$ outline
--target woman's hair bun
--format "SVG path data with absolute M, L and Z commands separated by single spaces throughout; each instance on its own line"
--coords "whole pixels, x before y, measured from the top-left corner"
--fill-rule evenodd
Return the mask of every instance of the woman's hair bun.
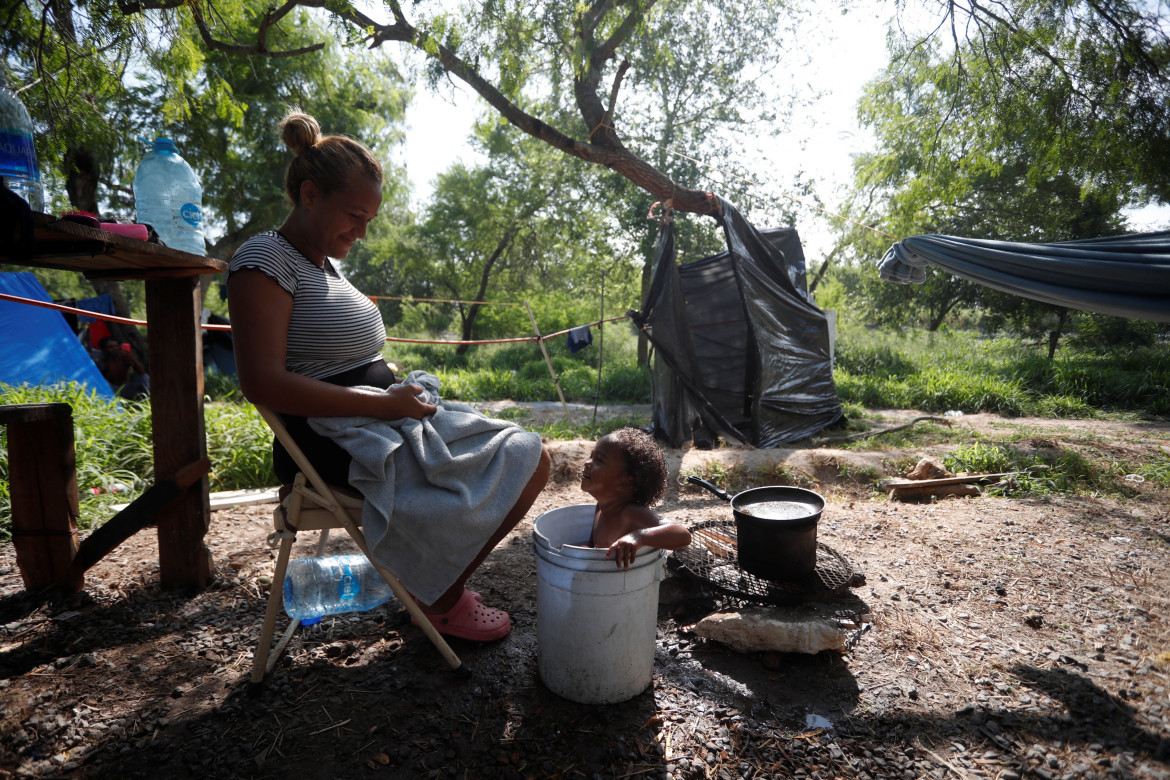
M 322 138 L 319 124 L 315 118 L 294 108 L 284 118 L 280 124 L 281 138 L 289 149 L 296 155 L 300 155 L 307 149 L 315 145 Z
M 302 185 L 307 181 L 314 182 L 323 194 L 328 195 L 350 186 L 355 175 L 363 175 L 380 185 L 383 180 L 382 166 L 370 149 L 350 137 L 332 134 L 323 137 L 319 124 L 315 118 L 293 107 L 280 123 L 281 138 L 295 156 L 289 163 L 285 176 L 285 191 L 294 207 L 299 205 Z

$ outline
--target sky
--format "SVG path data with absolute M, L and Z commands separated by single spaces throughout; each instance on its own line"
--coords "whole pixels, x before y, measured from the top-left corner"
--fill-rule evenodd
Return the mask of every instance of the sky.
M 799 111 L 792 121 L 793 131 L 761 149 L 755 181 L 786 182 L 801 170 L 816 177 L 816 195 L 830 208 L 850 179 L 852 155 L 871 149 L 872 136 L 857 124 L 855 106 L 864 84 L 875 76 L 886 63 L 885 35 L 892 4 L 862 2 L 853 4 L 851 12 L 843 16 L 833 3 L 821 3 L 801 43 L 801 51 L 810 61 L 783 74 L 795 82 L 816 84 L 824 93 L 813 104 Z M 396 158 L 406 166 L 413 186 L 415 207 L 421 207 L 430 197 L 435 177 L 457 161 L 473 164 L 476 156 L 466 141 L 477 112 L 484 112 L 486 104 L 460 82 L 450 82 L 441 96 L 420 89 L 407 113 L 406 143 Z M 802 207 L 797 224 L 808 261 L 819 262 L 832 248 L 831 226 L 838 218 Z M 1135 231 L 1170 228 L 1170 207 L 1156 207 L 1130 213 Z M 701 150 L 677 150 L 716 166 L 719 160 L 703 160 Z M 778 227 L 758 222 L 757 227 Z M 751 213 L 744 216 L 756 223 Z

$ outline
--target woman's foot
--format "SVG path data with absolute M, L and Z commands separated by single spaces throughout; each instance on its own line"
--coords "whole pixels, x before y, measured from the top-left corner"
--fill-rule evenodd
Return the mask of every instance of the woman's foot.
M 440 634 L 482 642 L 491 641 L 502 638 L 509 633 L 511 626 L 510 617 L 505 611 L 489 607 L 482 603 L 482 597 L 477 593 L 465 589 L 458 602 L 447 613 L 427 614 L 428 619 Z

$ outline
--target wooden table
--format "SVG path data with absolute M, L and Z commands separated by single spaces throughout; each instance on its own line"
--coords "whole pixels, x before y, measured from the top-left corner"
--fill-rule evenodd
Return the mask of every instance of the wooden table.
M 0 238 L 0 263 L 77 271 L 96 281 L 144 279 L 147 309 L 155 486 L 79 545 L 73 540 L 72 572 L 57 572 L 48 584 L 40 572 L 32 583 L 22 565 L 26 588 L 52 584 L 76 590 L 83 586 L 81 573 L 120 541 L 149 523 L 158 522 L 160 582 L 166 588 L 203 588 L 213 579 L 212 563 L 204 538 L 209 526 L 208 464 L 203 413 L 204 376 L 202 354 L 200 275 L 223 272 L 225 262 L 102 231 L 33 212 L 32 217 L 33 245 L 28 247 L 27 228 Z M 75 477 L 69 487 L 75 494 L 64 502 L 43 502 L 45 507 L 21 506 L 22 522 L 41 521 L 50 540 L 66 521 L 75 528 L 77 500 Z M 17 527 L 17 490 L 13 490 L 13 524 Z M 28 517 L 33 511 L 58 513 L 51 517 Z M 71 429 L 67 460 L 72 468 Z

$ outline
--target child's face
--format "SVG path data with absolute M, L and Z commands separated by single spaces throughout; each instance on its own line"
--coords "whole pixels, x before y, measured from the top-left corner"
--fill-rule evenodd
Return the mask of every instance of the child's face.
M 581 489 L 599 501 L 607 500 L 633 494 L 634 481 L 628 473 L 624 453 L 618 444 L 608 437 L 603 437 L 594 447 L 589 458 L 584 464 L 581 485 Z

